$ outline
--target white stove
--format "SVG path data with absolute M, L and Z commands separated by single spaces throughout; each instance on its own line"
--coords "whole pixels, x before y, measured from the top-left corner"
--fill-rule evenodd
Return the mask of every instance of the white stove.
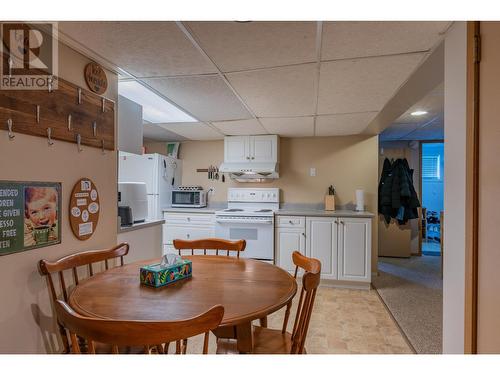
M 279 209 L 279 188 L 230 188 L 228 191 L 228 209 L 216 211 L 216 236 L 230 240 L 245 239 L 247 243 L 245 251 L 241 253 L 242 257 L 258 259 L 270 261 L 274 261 L 274 211 Z

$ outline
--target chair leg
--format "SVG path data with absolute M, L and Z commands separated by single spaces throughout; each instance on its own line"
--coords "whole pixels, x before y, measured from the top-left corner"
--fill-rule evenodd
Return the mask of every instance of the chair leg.
M 260 323 L 260 326 L 264 328 L 267 328 L 268 324 L 267 316 L 259 319 Z
M 283 325 L 282 330 L 283 335 L 285 333 L 286 333 L 287 326 L 289 317 L 292 304 L 292 302 L 290 302 L 287 306 L 286 308 Z

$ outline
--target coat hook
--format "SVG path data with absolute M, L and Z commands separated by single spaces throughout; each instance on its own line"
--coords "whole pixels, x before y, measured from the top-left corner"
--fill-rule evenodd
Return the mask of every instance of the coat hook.
M 50 74 L 47 78 L 48 91 L 50 94 L 53 90 L 53 76 L 51 75 Z
M 102 155 L 105 155 L 106 151 L 105 153 L 105 143 L 103 138 L 101 141 L 102 151 Z
M 38 125 L 40 122 L 40 105 L 36 105 L 36 121 Z
M 81 104 L 82 100 L 82 92 L 81 88 L 78 88 L 78 104 Z
M 105 111 L 105 102 L 106 100 L 103 96 L 102 101 L 102 113 L 106 112 Z
M 78 152 L 82 152 L 83 150 L 81 146 L 81 135 L 79 134 L 76 135 L 76 140 L 77 144 Z
M 71 131 L 72 127 L 72 116 L 70 113 L 68 116 L 68 131 Z
M 12 131 L 12 129 L 13 123 L 11 118 L 10 117 L 7 121 L 8 129 L 8 136 L 11 141 L 12 139 L 16 137 L 15 136 Z
M 95 120 L 92 125 L 93 135 L 94 138 L 97 137 L 97 124 Z
M 50 127 L 48 128 L 47 129 L 48 145 L 51 146 L 54 144 L 54 143 L 51 137 L 52 130 Z

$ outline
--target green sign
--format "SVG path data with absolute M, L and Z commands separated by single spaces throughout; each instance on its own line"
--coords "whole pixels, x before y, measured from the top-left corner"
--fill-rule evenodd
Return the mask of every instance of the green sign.
M 61 227 L 60 223 L 61 211 L 61 184 L 49 182 L 22 182 L 0 181 L 0 256 L 32 249 L 53 245 L 61 242 Z

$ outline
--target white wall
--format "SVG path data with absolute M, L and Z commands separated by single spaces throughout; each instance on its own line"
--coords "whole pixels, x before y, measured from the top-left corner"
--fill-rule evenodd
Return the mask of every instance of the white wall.
M 465 292 L 465 228 L 466 218 L 465 214 L 466 192 L 466 55 L 467 31 L 465 22 L 455 22 L 445 36 L 445 122 L 444 126 L 445 140 L 445 170 L 444 205 L 445 216 L 444 225 L 444 264 L 443 287 L 443 353 L 464 353 L 464 314 Z

